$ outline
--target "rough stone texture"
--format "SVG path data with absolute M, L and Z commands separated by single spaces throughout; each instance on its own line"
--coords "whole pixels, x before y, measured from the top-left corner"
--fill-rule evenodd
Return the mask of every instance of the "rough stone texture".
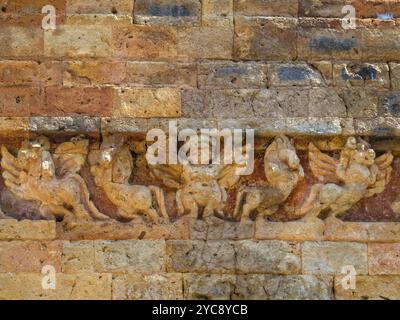
M 136 272 L 151 273 L 164 271 L 165 257 L 165 242 L 162 240 L 153 241 L 141 240 L 127 240 L 123 241 L 94 241 L 95 257 L 95 267 L 96 271 L 105 272 L 121 272 L 125 271 L 132 272 Z
M 281 1 L 267 0 L 234 0 L 235 14 L 239 15 L 252 16 L 276 16 L 297 17 L 298 9 L 298 0 L 285 0 Z
M 112 32 L 111 27 L 105 26 L 97 26 L 81 25 L 77 26 L 71 25 L 64 25 L 66 26 L 61 26 L 54 31 L 48 31 L 44 32 L 44 52 L 46 56 L 53 57 L 104 57 L 109 56 L 112 52 L 111 42 L 112 38 Z
M 0 242 L 0 272 L 35 272 L 40 273 L 43 267 L 47 265 L 54 267 L 56 271 L 61 271 L 61 251 L 62 247 L 59 241 L 46 242 L 26 241 L 17 241 L 3 242 Z
M 222 27 L 233 26 L 233 0 L 204 0 L 201 2 L 202 6 L 201 10 L 202 12 L 202 21 L 201 19 L 202 26 L 208 27 L 211 26 L 220 26 Z
M 100 300 L 111 299 L 111 274 L 98 274 L 94 273 L 90 274 L 56 274 L 56 289 L 43 289 L 41 285 L 43 277 L 40 273 L 0 273 L 0 299 L 15 300 Z
M 62 257 L 61 255 L 62 272 L 67 273 L 89 273 L 94 272 L 94 245 L 93 241 L 87 240 L 83 241 L 71 242 L 63 241 L 62 244 Z
M 137 24 L 144 24 L 177 25 L 181 26 L 182 25 L 198 26 L 200 22 L 200 15 L 201 3 L 197 0 L 180 0 L 176 1 L 168 0 L 135 0 L 134 21 Z
M 2 26 L 0 32 L 0 57 L 32 57 L 43 54 L 44 47 L 43 44 L 43 30 L 38 28 L 29 27 L 13 26 Z
M 395 274 L 393 275 L 400 274 L 400 243 L 388 244 L 380 244 L 372 243 L 368 245 L 368 252 L 369 274 L 372 275 L 381 275 L 388 274 L 386 275 Z
M 280 241 L 260 241 L 244 240 L 236 243 L 237 253 L 237 270 L 242 273 L 257 273 L 280 274 L 296 274 L 300 273 L 301 267 L 300 246 L 295 243 Z
M 323 86 L 325 82 L 323 77 L 319 71 L 311 66 L 305 63 L 268 63 L 269 84 L 272 86 Z
M 256 222 L 255 238 L 261 240 L 272 240 L 303 241 L 313 241 L 322 240 L 325 228 L 325 224 L 322 222 L 311 223 L 297 222 L 269 222 L 261 219 Z
M 143 26 L 133 25 L 128 27 L 117 27 L 113 28 L 113 46 L 117 56 L 128 57 L 132 59 L 145 60 L 172 59 L 177 56 L 177 33 L 176 29 L 172 27 L 152 26 Z
M 333 69 L 334 85 L 340 87 L 356 87 L 363 86 L 367 87 L 390 88 L 389 67 L 386 63 L 378 63 L 374 64 L 366 63 L 352 63 L 348 64 L 344 63 L 334 63 Z
M 180 28 L 178 34 L 178 55 L 194 59 L 198 58 L 209 59 L 230 59 L 232 56 L 233 34 L 232 28 L 226 27 L 204 27 L 200 28 L 196 27 Z
M 335 277 L 335 298 L 339 300 L 396 300 L 400 299 L 400 293 L 399 289 L 400 283 L 400 276 L 395 276 L 386 275 L 384 276 L 356 276 L 356 290 L 345 290 L 342 285 L 341 281 L 343 277 Z
M 0 222 L 0 240 L 54 240 L 56 237 L 56 225 L 54 221 L 33 221 L 27 220 L 19 221 L 12 219 L 2 219 Z
M 184 298 L 192 300 L 194 299 L 207 300 L 228 300 L 232 299 L 232 295 L 236 284 L 236 275 L 226 275 L 204 274 L 188 274 L 184 274 L 183 280 L 184 294 Z
M 54 87 L 48 87 L 46 90 L 45 105 L 36 108 L 31 111 L 31 114 L 37 115 L 56 116 L 66 116 L 79 114 L 89 116 L 110 116 L 112 108 L 112 97 L 113 91 L 109 88 L 76 88 Z
M 238 276 L 235 290 L 233 296 L 234 299 L 274 300 L 329 300 L 333 299 L 332 285 L 333 279 L 327 276 L 296 275 L 286 276 L 257 275 L 245 275 L 241 276 Z
M 364 274 L 368 273 L 367 258 L 367 245 L 365 244 L 345 242 L 305 242 L 302 247 L 302 254 L 303 272 L 307 274 L 339 274 L 344 266 L 354 266 L 358 274 Z
M 120 225 L 114 222 L 102 222 L 92 223 L 94 222 L 80 223 L 73 222 L 60 225 L 59 224 L 58 233 L 61 238 L 73 241 L 86 239 L 95 240 L 107 239 L 120 240 L 140 240 L 177 239 L 189 239 L 189 224 L 185 219 L 181 219 L 173 223 L 160 225 L 154 224 L 137 223 Z
M 128 117 L 149 118 L 157 116 L 162 117 L 179 117 L 181 112 L 181 98 L 179 90 L 170 88 L 150 89 L 122 89 L 117 92 L 115 96 L 114 110 L 113 115 L 115 117 Z
M 167 272 L 201 272 L 224 273 L 228 273 L 235 270 L 235 249 L 234 242 L 226 241 L 184 241 L 177 240 L 173 241 L 167 241 Z
M 125 275 L 118 275 L 113 278 L 112 298 L 116 300 L 180 300 L 183 298 L 182 291 L 182 274 L 169 273 L 145 275 L 141 274 L 134 274 L 130 273 Z
M 4 87 L 0 89 L 0 111 L 2 115 L 7 117 L 20 116 L 24 116 L 26 117 L 35 112 L 43 103 L 43 94 L 39 88 L 27 87 Z
M 398 63 L 390 63 L 391 82 L 393 89 L 400 89 L 400 64 Z
M 316 117 L 346 117 L 347 113 L 345 104 L 340 98 L 337 93 L 334 89 L 317 88 L 313 88 L 310 92 L 310 105 L 309 110 L 310 114 Z
M 165 86 L 172 87 L 176 86 L 183 87 L 197 87 L 196 67 L 194 64 L 180 63 L 154 62 L 127 62 L 125 69 L 125 77 L 122 82 L 130 86 Z
M 133 10 L 133 6 L 134 2 L 130 0 L 111 0 L 113 1 L 105 0 L 66 0 L 66 10 L 67 14 L 109 14 L 111 13 L 115 15 L 125 14 L 130 15 Z
M 254 18 L 236 17 L 235 22 L 234 57 L 238 59 L 249 60 L 290 60 L 296 57 L 296 27 L 297 21 L 292 19 L 278 19 Z
M 253 238 L 254 234 L 254 224 L 250 222 L 249 223 L 239 224 L 236 222 L 232 222 L 224 221 L 216 217 L 212 217 L 204 221 L 196 219 L 192 219 L 189 221 L 190 229 L 190 238 L 194 240 L 222 240 L 249 239 Z
M 199 88 L 261 88 L 266 86 L 266 73 L 267 75 L 266 65 L 260 64 L 248 63 L 215 62 L 217 63 L 205 63 L 199 64 L 198 71 Z

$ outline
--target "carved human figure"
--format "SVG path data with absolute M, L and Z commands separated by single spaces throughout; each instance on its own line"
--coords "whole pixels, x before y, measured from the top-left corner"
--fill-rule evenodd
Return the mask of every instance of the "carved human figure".
M 91 172 L 94 177 L 95 184 L 103 190 L 110 201 L 118 208 L 119 216 L 125 219 L 132 220 L 139 215 L 144 215 L 154 222 L 168 221 L 169 218 L 166 210 L 163 191 L 159 187 L 151 186 L 133 185 L 129 183 L 129 179 L 133 170 L 133 159 L 129 147 L 125 142 L 124 136 L 116 135 L 104 137 L 100 150 L 93 150 L 89 156 L 89 162 L 91 166 Z
M 393 156 L 390 151 L 377 158 L 374 150 L 370 148 L 369 144 L 363 140 L 359 138 L 350 137 L 340 155 L 340 159 L 336 159 L 325 154 L 316 148 L 314 144 L 309 144 L 309 158 L 311 169 L 315 177 L 321 182 L 312 186 L 310 194 L 308 198 L 296 214 L 304 216 L 303 220 L 308 221 L 315 221 L 322 211 L 329 211 L 328 219 L 336 219 L 336 216 L 345 212 L 358 202 L 363 199 L 383 192 L 391 177 Z
M 48 218 L 63 217 L 64 219 L 95 220 L 104 220 L 109 218 L 99 212 L 93 203 L 89 200 L 89 192 L 85 182 L 81 176 L 77 173 L 80 169 L 86 158 L 88 146 L 88 140 L 74 140 L 62 144 L 57 148 L 55 152 L 58 156 L 58 166 L 56 167 L 50 152 L 50 144 L 47 138 L 41 137 L 32 142 L 25 141 L 19 150 L 16 158 L 3 146 L 1 147 L 3 175 L 6 187 L 16 196 L 24 200 L 36 201 L 40 203 L 40 212 L 43 217 Z
M 265 153 L 264 160 L 264 169 L 266 181 L 265 186 L 244 186 L 239 191 L 237 197 L 234 215 L 236 219 L 244 222 L 250 220 L 253 213 L 259 218 L 274 214 L 278 210 L 280 205 L 285 202 L 296 186 L 304 177 L 304 171 L 301 165 L 292 141 L 287 136 L 279 136 L 270 144 Z
M 204 219 L 216 214 L 223 218 L 224 214 L 223 209 L 228 198 L 226 189 L 230 188 L 238 182 L 240 177 L 235 170 L 242 165 L 234 164 L 194 164 L 190 161 L 186 163 L 174 165 L 151 165 L 150 168 L 153 176 L 161 180 L 165 186 L 176 190 L 176 202 L 179 215 L 186 215 L 196 219 Z M 200 136 L 199 151 L 198 156 L 200 157 L 202 153 L 201 148 L 211 148 L 211 143 L 207 136 Z M 201 163 L 200 160 L 196 163 Z

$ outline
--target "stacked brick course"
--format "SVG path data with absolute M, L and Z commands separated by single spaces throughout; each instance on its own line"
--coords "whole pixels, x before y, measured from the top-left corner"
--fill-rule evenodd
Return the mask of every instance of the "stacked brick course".
M 258 135 L 286 134 L 299 136 L 298 147 L 305 136 L 328 138 L 355 135 L 369 136 L 376 149 L 399 151 L 400 121 L 400 0 L 55 0 L 0 0 L 0 141 L 15 147 L 24 139 L 42 134 L 54 137 L 83 134 L 97 140 L 105 132 L 142 133 L 153 127 L 166 128 L 168 119 L 176 119 L 180 127 L 255 128 Z M 260 220 L 248 226 L 215 219 L 206 222 L 184 219 L 165 226 L 78 223 L 67 228 L 59 222 L 0 220 L 0 299 L 364 299 L 400 299 L 400 224 L 395 222 L 349 222 L 337 225 L 272 222 Z M 56 8 L 57 26 L 55 31 L 41 29 L 42 7 L 49 4 Z M 356 8 L 356 29 L 344 30 L 341 23 L 342 7 L 349 4 Z M 356 289 L 345 290 L 342 285 L 342 266 L 353 265 L 357 272 Z M 55 290 L 42 289 L 42 268 L 51 264 L 57 273 Z M 389 20 L 376 19 L 381 14 L 393 15 Z M 336 149 L 327 143 L 326 149 Z

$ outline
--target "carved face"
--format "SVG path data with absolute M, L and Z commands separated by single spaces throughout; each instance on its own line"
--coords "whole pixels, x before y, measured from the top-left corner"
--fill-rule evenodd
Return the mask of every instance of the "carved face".
M 361 142 L 357 144 L 357 152 L 355 152 L 353 156 L 353 160 L 357 163 L 368 167 L 373 165 L 375 162 L 376 154 L 374 150 L 369 148 L 369 147 L 366 143 L 362 142 Z

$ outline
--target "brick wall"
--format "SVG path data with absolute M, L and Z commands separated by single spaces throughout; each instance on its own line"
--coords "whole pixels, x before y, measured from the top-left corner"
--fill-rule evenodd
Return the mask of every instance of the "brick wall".
M 0 140 L 13 148 L 25 139 L 42 134 L 55 138 L 83 134 L 97 140 L 105 132 L 142 133 L 152 127 L 166 127 L 168 119 L 176 119 L 180 126 L 255 128 L 258 134 L 271 136 L 283 133 L 295 136 L 325 137 L 357 135 L 369 136 L 378 148 L 400 150 L 397 138 L 400 134 L 400 1 L 395 0 L 58 0 L 0 0 Z M 126 225 L 83 223 L 68 225 L 52 221 L 0 220 L 0 299 L 236 299 L 400 299 L 400 224 L 395 222 L 349 222 L 337 225 L 318 223 L 258 221 L 243 225 L 214 218 L 206 222 L 183 219 L 168 225 Z M 342 6 L 350 4 L 356 8 L 357 29 L 346 30 L 341 26 Z M 345 290 L 341 284 L 341 268 L 348 264 L 357 270 L 356 289 Z M 56 31 L 41 29 L 43 6 L 48 4 L 56 8 Z M 42 289 L 42 268 L 46 265 L 54 266 L 56 273 L 56 290 Z M 377 20 L 377 14 L 392 13 L 393 19 Z

